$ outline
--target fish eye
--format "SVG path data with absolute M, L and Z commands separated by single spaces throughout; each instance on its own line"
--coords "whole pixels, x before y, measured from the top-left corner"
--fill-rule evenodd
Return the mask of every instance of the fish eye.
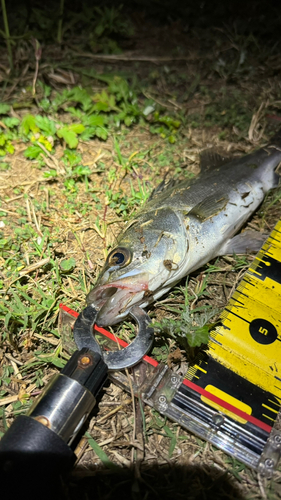
M 120 247 L 115 249 L 110 252 L 107 258 L 107 263 L 110 267 L 115 266 L 123 267 L 124 266 L 130 263 L 131 259 L 131 253 L 129 249 L 122 247 Z

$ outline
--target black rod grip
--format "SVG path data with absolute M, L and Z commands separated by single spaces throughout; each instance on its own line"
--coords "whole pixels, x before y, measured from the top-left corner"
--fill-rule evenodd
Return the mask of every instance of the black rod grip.
M 28 493 L 28 498 L 47 498 L 51 494 L 56 499 L 60 488 L 60 477 L 70 471 L 74 464 L 76 457 L 70 447 L 55 433 L 37 421 L 30 417 L 26 416 L 19 416 L 1 439 L 0 444 L 0 481 L 1 487 L 5 493 L 5 498 L 15 498 L 20 492 L 23 497 L 25 488 Z

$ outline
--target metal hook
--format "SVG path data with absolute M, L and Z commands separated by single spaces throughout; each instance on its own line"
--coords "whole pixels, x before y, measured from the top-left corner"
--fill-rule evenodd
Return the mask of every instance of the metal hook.
M 86 347 L 102 356 L 109 369 L 107 370 L 121 370 L 133 366 L 138 363 L 143 356 L 148 352 L 153 342 L 153 328 L 148 326 L 152 322 L 144 310 L 137 306 L 132 307 L 129 313 L 136 321 L 138 325 L 138 333 L 135 339 L 124 349 L 117 351 L 110 351 L 106 352 L 102 350 L 99 344 L 93 334 L 93 328 L 98 312 L 92 305 L 89 305 L 80 313 L 75 323 L 73 332 L 75 341 L 78 348 L 79 349 Z

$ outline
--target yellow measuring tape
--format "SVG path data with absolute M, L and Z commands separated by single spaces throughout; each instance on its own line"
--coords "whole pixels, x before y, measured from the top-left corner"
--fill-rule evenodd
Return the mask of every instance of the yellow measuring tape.
M 240 423 L 251 421 L 266 430 L 273 426 L 281 405 L 281 219 L 251 265 L 245 276 L 231 298 L 221 317 L 221 323 L 211 334 L 208 346 L 207 356 L 201 356 L 196 365 L 190 367 L 186 376 L 186 383 L 194 383 L 201 391 L 201 401 L 224 413 Z
M 209 354 L 220 363 L 234 371 L 257 386 L 271 392 L 281 400 L 281 221 L 279 221 L 272 233 L 265 243 L 250 267 L 248 271 L 230 300 L 221 317 L 222 323 L 211 335 L 209 346 L 210 350 Z

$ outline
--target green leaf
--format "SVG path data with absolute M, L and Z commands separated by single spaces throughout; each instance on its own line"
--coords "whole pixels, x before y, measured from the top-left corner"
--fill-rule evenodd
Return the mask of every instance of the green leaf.
M 44 98 L 46 98 L 50 96 L 51 92 L 51 87 L 47 85 L 40 80 L 38 80 L 38 84 L 41 88 L 44 94 Z
M 0 134 L 0 146 L 3 146 L 5 143 L 7 138 L 6 138 L 5 134 Z
M 134 118 L 130 116 L 126 116 L 124 119 L 124 122 L 127 127 L 131 126 L 134 121 Z
M 63 158 L 64 164 L 68 166 L 73 167 L 80 163 L 81 163 L 82 159 L 81 160 L 81 155 L 73 151 L 66 149 L 64 152 Z
M 9 154 L 13 154 L 15 149 L 13 145 L 9 142 L 8 142 L 5 147 L 7 153 L 8 152 Z
M 57 130 L 57 136 L 64 139 L 68 146 L 72 149 L 76 148 L 78 144 L 77 134 L 81 134 L 85 129 L 84 125 L 80 123 L 77 124 L 73 123 L 73 124 L 66 126 L 63 127 Z
M 111 110 L 111 109 L 108 103 L 106 102 L 97 102 L 93 107 L 94 109 L 98 111 L 107 112 Z
M 51 171 L 45 171 L 43 175 L 44 178 L 54 178 L 58 176 L 56 175 L 58 175 L 56 170 L 54 169 L 49 170 Z
M 13 313 L 9 312 L 5 315 L 5 323 L 4 323 L 6 328 L 8 328 L 9 323 L 12 316 L 12 314 Z
M 86 125 L 93 127 L 99 126 L 103 126 L 104 124 L 104 117 L 100 115 L 96 114 L 91 114 L 93 115 L 85 116 L 83 119 L 83 123 Z
M 82 176 L 88 175 L 87 176 L 91 174 L 91 169 L 87 166 L 79 165 L 74 169 L 73 174 L 79 176 L 79 177 Z
M 105 128 L 97 127 L 96 132 L 96 136 L 101 139 L 106 140 L 108 136 L 108 132 Z
M 198 347 L 203 344 L 207 344 L 209 339 L 209 325 L 204 325 L 204 326 L 196 328 L 194 332 L 187 333 L 187 337 L 188 343 L 191 347 L 195 347 L 198 346 Z
M 114 147 L 117 154 L 118 160 L 120 165 L 124 166 L 124 162 L 121 152 L 120 148 L 119 143 L 116 137 L 114 135 Z
M 85 435 L 88 439 L 89 444 L 95 452 L 96 454 L 102 462 L 107 468 L 116 470 L 116 469 L 120 470 L 120 466 L 117 465 L 110 461 L 110 460 L 107 455 L 103 450 L 97 443 L 90 435 L 87 431 Z
M 14 117 L 6 117 L 8 118 L 3 118 L 3 122 L 8 128 L 12 128 L 16 126 L 20 123 L 20 120 L 18 118 Z
M 167 425 L 164 425 L 163 428 L 165 431 L 167 435 L 171 440 L 169 448 L 169 450 L 168 454 L 169 458 L 171 458 L 173 453 L 176 446 L 177 440 L 176 436 Z
M 60 368 L 60 369 L 64 367 L 66 363 L 66 362 L 55 356 L 56 357 L 54 357 L 49 361 L 58 368 Z
M 99 94 L 95 94 L 93 97 L 94 104 L 92 109 L 94 110 L 107 112 L 113 110 L 118 110 L 116 104 L 114 95 L 110 95 L 104 90 Z
M 38 105 L 44 112 L 48 112 L 51 106 L 51 104 L 48 98 L 43 98 L 38 104 Z
M 74 123 L 68 126 L 69 130 L 70 130 L 76 133 L 77 134 L 81 134 L 85 129 L 84 125 L 81 123 Z
M 75 267 L 76 266 L 76 262 L 74 258 L 72 256 L 71 258 L 63 260 L 60 264 L 61 271 L 64 272 L 68 272 L 72 271 Z
M 75 192 L 77 191 L 77 188 L 75 180 L 73 178 L 69 178 L 64 181 L 64 185 L 68 191 Z
M 102 23 L 101 23 L 97 25 L 94 31 L 95 31 L 95 34 L 99 37 L 101 36 L 105 29 L 105 25 L 104 27 Z
M 96 132 L 97 128 L 95 127 L 86 127 L 85 131 L 81 133 L 80 138 L 83 141 L 87 141 L 91 138 L 96 135 Z
M 34 115 L 28 114 L 30 115 L 25 115 L 22 119 L 20 129 L 23 134 L 28 135 L 30 131 L 31 132 L 35 133 L 39 132 L 39 128 L 36 125 L 36 118 Z
M 64 139 L 66 143 L 71 149 L 75 149 L 77 147 L 78 143 L 77 135 L 74 131 L 70 131 L 68 127 L 62 127 L 61 129 L 57 130 L 57 136 L 60 138 Z
M 89 94 L 85 89 L 81 89 L 80 87 L 74 87 L 72 90 L 67 92 L 67 97 L 69 101 L 72 101 L 81 103 L 84 111 L 86 111 L 90 108 L 92 104 L 92 100 Z
M 31 145 L 25 150 L 24 155 L 26 157 L 32 159 L 37 159 L 40 154 L 41 152 L 42 154 L 42 150 L 39 146 L 35 145 Z
M 76 118 L 81 119 L 79 120 L 84 120 L 85 117 L 88 117 L 79 109 L 71 106 L 66 109 L 67 113 L 68 112 L 73 116 Z
M 0 170 L 9 170 L 11 166 L 10 163 L 5 162 L 1 162 L 0 165 Z
M 5 114 L 9 114 L 8 113 L 10 110 L 10 105 L 2 103 L 0 103 L 0 113 L 1 115 Z
M 35 121 L 36 125 L 38 126 L 40 130 L 46 134 L 46 136 L 51 136 L 55 135 L 56 131 L 56 126 L 54 121 L 49 119 L 50 118 L 39 116 L 41 115 L 37 115 Z

